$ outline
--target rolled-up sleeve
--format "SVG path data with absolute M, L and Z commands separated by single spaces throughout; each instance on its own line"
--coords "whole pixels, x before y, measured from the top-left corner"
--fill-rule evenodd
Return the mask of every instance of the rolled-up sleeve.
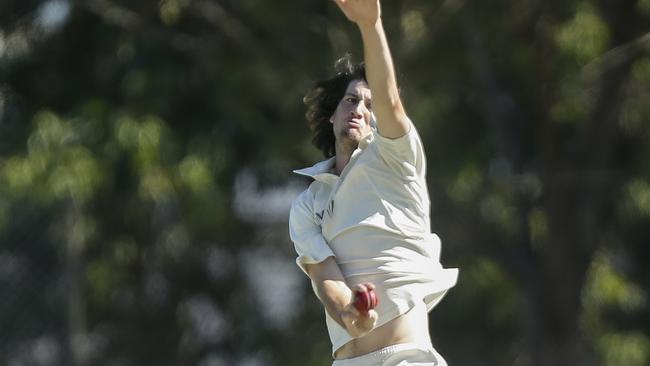
M 316 222 L 313 210 L 313 198 L 310 191 L 306 189 L 293 203 L 290 211 L 289 220 L 289 229 L 290 237 L 294 244 L 295 249 L 298 256 L 296 260 L 297 265 L 308 275 L 305 265 L 319 263 L 323 261 L 334 254 L 322 234 L 320 225 Z

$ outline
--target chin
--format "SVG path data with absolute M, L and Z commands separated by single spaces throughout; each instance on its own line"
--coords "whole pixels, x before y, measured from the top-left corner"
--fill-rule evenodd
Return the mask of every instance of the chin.
M 363 136 L 359 131 L 355 130 L 350 130 L 343 136 L 347 139 L 354 141 L 358 143 L 363 137 Z
M 341 142 L 346 141 L 349 143 L 358 144 L 366 135 L 361 131 L 357 129 L 347 129 L 349 130 L 340 131 L 340 133 L 337 137 L 337 140 L 340 140 Z

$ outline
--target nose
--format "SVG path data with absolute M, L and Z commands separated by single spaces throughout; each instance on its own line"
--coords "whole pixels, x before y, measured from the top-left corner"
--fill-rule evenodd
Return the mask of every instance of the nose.
M 351 113 L 351 115 L 356 118 L 360 118 L 364 116 L 365 114 L 365 105 L 363 101 L 360 101 L 356 103 L 356 105 L 352 108 Z

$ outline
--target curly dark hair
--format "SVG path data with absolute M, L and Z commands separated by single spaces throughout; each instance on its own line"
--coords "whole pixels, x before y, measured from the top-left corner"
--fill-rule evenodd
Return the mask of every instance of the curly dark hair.
M 352 63 L 349 53 L 335 62 L 335 68 L 336 72 L 335 76 L 329 79 L 316 82 L 314 86 L 308 91 L 302 101 L 307 105 L 306 119 L 310 129 L 315 133 L 312 141 L 313 145 L 323 152 L 325 158 L 329 158 L 335 155 L 335 138 L 330 119 L 344 95 L 349 83 L 354 80 L 362 80 L 367 81 L 365 73 L 365 65 L 361 63 L 356 64 Z

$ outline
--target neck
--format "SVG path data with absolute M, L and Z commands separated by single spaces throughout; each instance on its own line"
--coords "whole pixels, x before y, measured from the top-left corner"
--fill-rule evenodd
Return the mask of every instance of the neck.
M 335 145 L 335 150 L 336 154 L 335 159 L 335 165 L 334 169 L 336 174 L 340 175 L 343 170 L 350 160 L 351 156 L 354 151 L 358 146 L 358 143 L 351 141 L 346 141 L 349 143 L 342 143 L 337 141 Z

